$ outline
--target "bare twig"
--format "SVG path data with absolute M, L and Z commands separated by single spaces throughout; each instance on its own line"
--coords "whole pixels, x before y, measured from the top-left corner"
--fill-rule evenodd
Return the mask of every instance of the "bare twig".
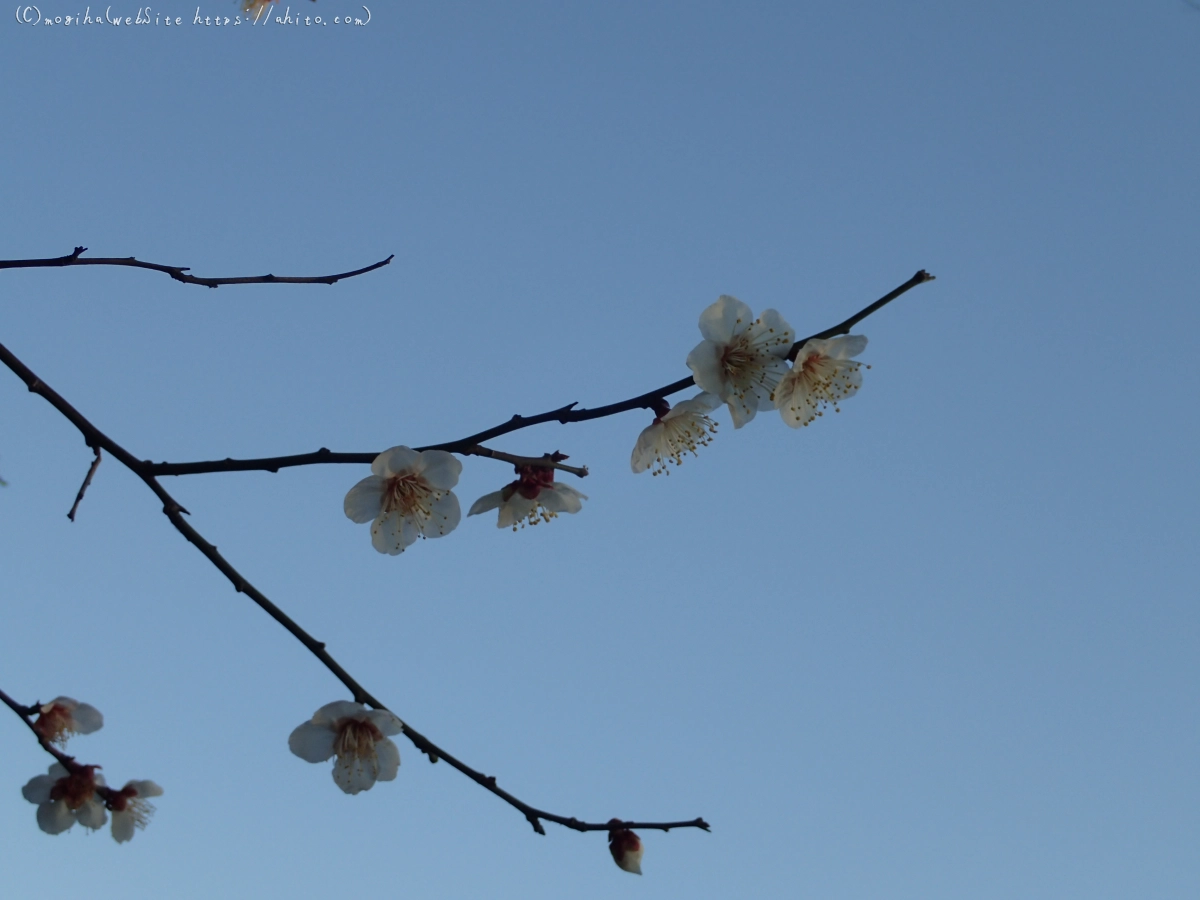
M 148 470 L 147 466 L 102 432 L 60 395 L 47 385 L 1 343 L 0 360 L 26 384 L 29 390 L 41 396 L 80 431 L 90 447 L 102 448 L 137 475 L 155 494 L 163 504 L 163 512 L 179 532 L 203 554 L 233 585 L 238 592 L 245 594 L 305 646 L 351 693 L 355 701 L 380 709 L 387 708 L 346 672 L 327 651 L 323 642 L 318 641 L 256 588 L 183 518 L 185 511 Z M 441 759 L 521 812 L 537 833 L 546 834 L 540 820 L 550 821 L 578 831 L 609 830 L 609 823 L 588 823 L 572 817 L 565 817 L 532 807 L 498 786 L 495 776 L 486 776 L 457 759 L 405 723 L 403 732 L 415 746 L 435 762 Z M 695 827 L 708 830 L 708 824 L 699 818 L 691 821 L 660 824 L 629 823 L 628 827 L 654 828 Z M 9 704 L 16 712 L 19 707 L 14 701 Z
M 557 451 L 551 454 L 545 454 L 541 457 L 524 457 L 493 450 L 478 445 L 461 452 L 465 455 L 471 455 L 494 459 L 512 464 L 517 467 L 526 466 L 530 467 L 551 468 L 567 472 L 581 478 L 586 477 L 589 473 L 587 467 L 575 467 L 561 464 L 570 457 Z
M 132 257 L 124 258 L 81 258 L 87 247 L 77 246 L 70 255 L 55 258 L 14 260 L 0 260 L 0 269 L 15 268 L 35 268 L 103 265 L 141 268 L 165 273 L 175 280 L 184 283 L 216 288 L 223 285 L 272 283 L 281 284 L 334 284 L 341 280 L 364 274 L 389 264 L 393 258 L 394 254 L 383 260 L 356 270 L 326 276 L 277 276 L 270 274 L 259 276 L 205 278 L 188 274 L 191 267 L 166 265 L 142 261 Z
M 654 409 L 665 397 L 694 386 L 694 379 L 689 376 L 659 388 L 622 401 L 590 409 L 577 409 L 577 402 L 533 416 L 514 415 L 507 422 L 457 440 L 413 448 L 420 451 L 435 449 L 471 456 L 475 447 L 505 434 L 546 422 L 557 421 L 563 424 L 591 420 L 637 409 Z M 275 472 L 282 468 L 322 464 L 370 464 L 380 452 L 335 452 L 322 448 L 312 453 L 253 459 L 227 459 L 179 463 L 144 461 L 142 465 L 146 474 L 157 476 L 257 470 Z M 795 342 L 787 358 L 794 360 L 801 347 L 810 340 L 824 339 L 849 332 L 855 325 L 911 289 L 936 277 L 921 269 L 909 280 L 839 324 Z M 504 458 L 493 452 L 486 455 Z
M 78 492 L 73 505 L 67 516 L 73 523 L 78 508 L 96 472 L 101 461 L 101 451 L 99 446 L 93 446 L 95 457 Z

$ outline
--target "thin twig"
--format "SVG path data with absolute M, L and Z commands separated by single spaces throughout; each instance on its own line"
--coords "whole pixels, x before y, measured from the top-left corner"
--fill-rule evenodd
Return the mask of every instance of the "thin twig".
M 96 472 L 101 461 L 101 450 L 99 446 L 94 446 L 95 457 L 78 492 L 73 505 L 67 516 L 73 523 L 78 508 Z
M 586 477 L 589 473 L 587 466 L 577 467 L 563 465 L 562 461 L 570 457 L 557 451 L 552 454 L 545 454 L 541 457 L 528 457 L 513 455 L 477 445 L 464 451 L 462 455 L 471 455 L 494 459 L 512 464 L 518 467 L 522 466 L 546 468 L 551 468 L 567 472 L 581 478 Z
M 163 503 L 163 512 L 179 532 L 203 554 L 233 585 L 237 591 L 246 595 L 294 636 L 350 691 L 355 701 L 380 709 L 387 708 L 346 672 L 327 651 L 324 643 L 313 637 L 256 588 L 183 518 L 185 511 L 139 460 L 101 431 L 55 391 L 47 385 L 1 343 L 0 360 L 26 384 L 29 390 L 43 397 L 82 433 L 89 446 L 103 449 L 137 475 Z M 587 823 L 572 817 L 565 817 L 532 807 L 498 786 L 495 776 L 486 776 L 457 759 L 405 723 L 403 732 L 415 746 L 435 762 L 441 759 L 521 812 L 537 833 L 545 834 L 540 820 L 547 820 L 578 831 L 597 831 L 610 829 L 608 823 Z M 666 825 L 631 823 L 630 827 L 654 828 L 685 827 L 710 828 L 705 821 L 699 818 L 690 822 L 670 823 Z
M 334 284 L 341 280 L 357 276 L 388 265 L 394 257 L 394 254 L 376 263 L 354 270 L 333 275 L 317 276 L 278 276 L 274 275 L 206 278 L 190 275 L 190 267 L 166 265 L 142 261 L 132 257 L 124 258 L 82 258 L 82 254 L 87 251 L 87 247 L 77 246 L 70 255 L 55 258 L 12 260 L 0 260 L 0 269 L 15 268 L 37 268 L 104 265 L 141 268 L 165 273 L 175 280 L 184 283 L 216 288 L 223 285 L 272 283 L 279 284 Z
M 436 449 L 470 456 L 472 448 L 511 432 L 551 421 L 566 423 L 586 421 L 637 409 L 653 409 L 665 397 L 694 386 L 694 378 L 688 376 L 665 386 L 622 401 L 590 409 L 577 409 L 577 402 L 533 416 L 514 415 L 507 422 L 457 440 L 413 448 L 419 451 Z M 180 463 L 144 461 L 141 465 L 146 474 L 158 476 L 258 470 L 273 472 L 290 467 L 325 464 L 370 464 L 380 452 L 335 452 L 322 448 L 311 453 L 266 458 L 210 460 Z M 805 342 L 846 334 L 858 323 L 911 289 L 935 278 L 921 269 L 909 280 L 839 324 L 795 342 L 787 357 L 793 361 Z

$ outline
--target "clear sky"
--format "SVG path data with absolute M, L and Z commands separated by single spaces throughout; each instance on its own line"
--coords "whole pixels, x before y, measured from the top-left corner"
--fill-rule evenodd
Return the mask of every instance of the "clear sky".
M 174 461 L 432 444 L 574 401 L 594 407 L 685 377 L 701 311 L 722 293 L 779 313 L 802 335 L 831 326 L 924 268 L 938 276 L 866 321 L 865 386 L 841 410 L 795 432 L 768 411 L 737 431 L 722 408 L 717 440 L 666 478 L 629 472 L 629 454 L 650 413 L 524 430 L 491 445 L 519 455 L 559 450 L 590 469 L 583 512 L 514 534 L 480 516 L 395 558 L 378 554 L 341 506 L 365 465 L 166 479 L 199 530 L 406 721 L 534 806 L 590 820 L 707 818 L 714 830 L 646 834 L 642 879 L 613 866 L 602 834 L 533 833 L 520 814 L 402 739 L 400 777 L 352 798 L 286 748 L 290 731 L 346 689 L 181 538 L 140 481 L 107 458 L 72 525 L 65 516 L 92 456 L 75 429 L 5 369 L 0 377 L 0 687 L 27 703 L 65 693 L 98 706 L 107 725 L 69 747 L 116 782 L 149 777 L 165 787 L 153 823 L 122 847 L 104 833 L 41 834 L 19 788 L 51 763 L 14 715 L 0 715 L 0 895 L 51 898 L 425 897 L 1194 898 L 1200 894 L 1200 538 L 1197 399 L 1200 12 L 1181 0 L 973 3 L 392 3 L 373 5 L 368 26 L 193 26 L 196 5 L 165 0 L 152 13 L 183 16 L 183 26 L 30 26 L 0 15 L 0 257 L 134 256 L 211 275 L 330 274 L 396 255 L 390 267 L 335 286 L 186 287 L 154 272 L 95 268 L 0 271 L 0 341 L 135 457 Z M 464 506 L 512 479 L 504 464 L 468 457 L 456 491 Z M 344 0 L 302 1 L 291 14 L 364 15 Z M 44 0 L 43 15 L 84 14 L 87 3 Z M 200 14 L 236 14 L 236 3 L 214 0 Z

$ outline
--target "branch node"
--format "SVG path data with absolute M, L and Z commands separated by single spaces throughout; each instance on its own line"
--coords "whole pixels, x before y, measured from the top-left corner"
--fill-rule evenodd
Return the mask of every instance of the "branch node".
M 545 836 L 546 833 L 538 817 L 530 812 L 526 814 L 527 821 L 529 821 L 535 832 L 541 835 Z

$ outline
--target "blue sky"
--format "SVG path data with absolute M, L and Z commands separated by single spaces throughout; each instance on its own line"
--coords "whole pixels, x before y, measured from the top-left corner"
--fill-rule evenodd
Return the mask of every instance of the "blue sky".
M 121 847 L 104 834 L 42 835 L 19 787 L 50 763 L 14 716 L 0 717 L 2 881 L 14 897 L 319 896 L 347 890 L 424 897 L 503 897 L 1192 898 L 1200 891 L 1200 609 L 1196 357 L 1198 260 L 1200 13 L 1180 0 L 1040 4 L 401 3 L 374 8 L 367 27 L 34 27 L 3 20 L 0 257 L 135 256 L 211 275 L 334 273 L 396 255 L 387 268 L 335 286 L 186 287 L 154 273 L 104 268 L 1 271 L 0 342 L 135 456 L 170 461 L 430 444 L 573 402 L 595 407 L 684 377 L 701 310 L 723 293 L 779 312 L 802 335 L 831 326 L 924 268 L 938 276 L 866 321 L 865 386 L 835 414 L 795 433 L 767 411 L 736 432 L 723 410 L 717 440 L 665 479 L 629 473 L 628 454 L 650 413 L 520 431 L 491 445 L 514 454 L 562 451 L 590 469 L 583 512 L 513 535 L 480 516 L 395 558 L 378 555 L 341 507 L 365 465 L 166 479 L 194 526 L 403 719 L 534 806 L 589 820 L 707 818 L 714 830 L 646 834 L 642 879 L 613 867 L 602 834 L 532 833 L 520 814 L 402 740 L 400 777 L 352 798 L 286 749 L 289 731 L 346 690 L 178 535 L 138 479 L 106 458 L 73 525 L 65 516 L 92 455 L 70 425 L 12 376 L 0 377 L 0 515 L 0 687 L 26 702 L 67 693 L 102 709 L 106 728 L 70 746 L 115 782 L 150 777 L 166 788 L 151 826 Z M 465 506 L 512 479 L 507 465 L 468 457 L 456 492 Z M 361 6 L 320 0 L 303 14 L 361 15 Z M 196 5 L 165 2 L 153 11 L 192 18 Z M 235 13 L 225 0 L 200 5 L 202 14 Z

